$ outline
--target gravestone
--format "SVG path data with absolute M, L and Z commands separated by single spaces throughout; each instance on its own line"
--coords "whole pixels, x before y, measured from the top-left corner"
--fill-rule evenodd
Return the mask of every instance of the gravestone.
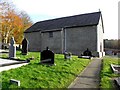
M 120 65 L 111 64 L 111 67 L 114 73 L 116 74 L 120 74 Z
M 48 48 L 47 46 L 46 50 L 42 51 L 41 54 L 41 62 L 39 63 L 52 65 L 54 64 L 54 52 L 48 49 Z
M 21 50 L 21 46 L 20 43 L 18 48 L 20 49 L 18 50 Z
M 9 52 L 9 58 L 15 58 L 16 56 L 16 46 L 13 44 L 15 44 L 14 37 L 12 37 L 10 41 Z
M 22 55 L 27 55 L 28 51 L 28 41 L 25 37 L 22 42 Z
M 10 79 L 10 83 L 13 84 L 17 84 L 15 85 L 20 86 L 20 81 L 18 81 L 20 80 Z
M 115 81 L 116 86 L 117 84 L 118 90 L 120 90 L 120 77 L 118 77 L 114 79 Z
M 91 50 L 90 52 L 88 48 L 86 48 L 88 49 L 83 52 L 83 56 L 92 56 Z
M 64 55 L 64 59 L 71 59 L 71 53 L 70 52 L 66 52 L 65 50 Z

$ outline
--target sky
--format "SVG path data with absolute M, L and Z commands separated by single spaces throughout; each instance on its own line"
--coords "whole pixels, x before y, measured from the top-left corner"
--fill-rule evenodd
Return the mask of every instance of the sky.
M 81 14 L 94 12 L 98 12 L 100 10 L 102 13 L 104 28 L 105 33 L 104 34 L 104 39 L 118 39 L 118 4 L 119 0 L 11 0 L 15 5 L 17 9 L 26 11 L 31 18 L 34 23 L 40 21 L 56 18 L 69 16 Z

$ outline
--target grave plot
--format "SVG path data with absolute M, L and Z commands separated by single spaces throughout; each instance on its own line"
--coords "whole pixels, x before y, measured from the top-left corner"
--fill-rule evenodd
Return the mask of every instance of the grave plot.
M 20 67 L 24 65 L 25 65 L 29 64 L 25 61 L 17 61 L 13 60 L 3 59 L 0 58 L 0 72 L 4 71 L 15 68 Z
M 11 79 L 10 80 L 10 84 L 17 84 L 15 85 L 20 86 L 20 81 L 19 80 Z
M 120 82 L 120 80 L 117 79 L 120 77 L 120 66 L 119 68 L 120 65 L 118 65 L 118 58 L 116 58 L 111 56 L 107 56 L 103 58 L 103 66 L 101 67 L 103 67 L 101 71 L 101 75 L 100 73 L 101 77 L 101 83 L 100 81 L 101 88 L 117 88 L 115 87 L 119 84 L 115 84 L 118 83 L 119 80 Z
M 17 64 L 28 63 L 26 59 L 26 61 L 20 61 L 14 60 L 4 59 L 0 59 L 0 67 L 8 66 Z
M 20 66 L 28 64 L 29 61 L 30 63 L 30 60 L 29 59 L 25 60 L 22 60 L 22 61 L 18 59 L 17 60 L 16 53 L 16 49 L 14 37 L 12 37 L 10 41 L 9 50 L 8 57 L 5 58 L 7 59 L 0 59 L 0 69 L 1 67 L 0 72 L 6 70 L 8 70 L 14 68 L 20 67 Z M 24 53 L 26 54 L 27 52 Z M 25 51 L 27 50 L 23 50 Z M 24 46 L 24 45 L 23 44 L 23 46 Z M 2 56 L 1 55 L 1 57 L 2 57 Z
M 111 64 L 111 66 L 113 73 L 118 74 L 120 74 L 120 65 L 117 65 Z M 120 77 L 114 79 L 115 83 L 115 84 L 120 90 Z
M 116 74 L 120 74 L 120 65 L 117 65 L 111 64 L 111 67 L 114 73 Z

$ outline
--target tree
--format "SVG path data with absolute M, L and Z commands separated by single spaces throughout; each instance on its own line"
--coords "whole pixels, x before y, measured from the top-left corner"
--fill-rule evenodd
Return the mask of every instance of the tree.
M 23 32 L 24 32 L 26 28 L 30 27 L 32 24 L 32 20 L 31 22 L 30 18 L 25 12 L 21 11 L 17 12 L 19 11 L 16 11 L 15 7 L 12 3 L 4 1 L 1 1 L 0 4 L 0 13 L 1 11 L 0 18 L 1 18 L 0 25 L 1 23 L 0 31 L 3 31 L 1 32 L 2 42 L 5 43 L 9 43 L 9 39 L 13 36 L 14 36 L 15 40 L 17 43 L 21 43 L 21 42 L 23 38 Z
M 120 47 L 120 39 L 116 40 L 118 39 L 112 40 L 114 39 L 110 40 L 106 39 L 105 38 L 104 43 L 105 48 L 114 49 L 119 49 Z
M 30 18 L 26 12 L 25 11 L 21 11 L 20 14 L 19 14 L 22 21 L 22 25 L 23 25 L 19 33 L 19 37 L 16 33 L 15 36 L 16 34 L 16 41 L 20 41 L 18 43 L 22 42 L 22 40 L 24 37 L 23 32 L 24 34 L 24 31 L 32 25 L 32 22 Z

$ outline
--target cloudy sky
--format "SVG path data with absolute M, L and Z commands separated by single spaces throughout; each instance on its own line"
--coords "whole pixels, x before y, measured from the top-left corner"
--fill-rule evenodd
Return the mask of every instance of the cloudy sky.
M 26 11 L 31 18 L 34 23 L 38 21 L 40 21 L 50 19 L 61 17 L 70 16 L 79 14 L 95 12 L 99 11 L 99 8 L 102 13 L 104 25 L 105 32 L 104 37 L 106 39 L 117 39 L 118 37 L 118 4 L 119 0 L 10 0 L 16 5 L 17 9 Z

